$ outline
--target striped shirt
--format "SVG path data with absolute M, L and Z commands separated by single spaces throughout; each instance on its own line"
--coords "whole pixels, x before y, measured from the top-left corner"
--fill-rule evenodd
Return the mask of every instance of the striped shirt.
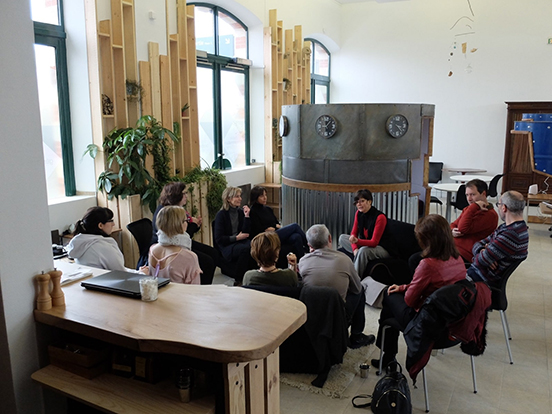
M 528 234 L 526 222 L 521 220 L 511 223 L 510 225 L 502 224 L 488 237 L 474 244 L 472 251 L 474 255 L 473 262 L 467 274 L 469 274 L 474 271 L 486 282 L 496 282 L 500 280 L 503 273 L 515 260 L 524 260 L 528 254 Z M 498 267 L 493 270 L 491 266 L 496 263 Z

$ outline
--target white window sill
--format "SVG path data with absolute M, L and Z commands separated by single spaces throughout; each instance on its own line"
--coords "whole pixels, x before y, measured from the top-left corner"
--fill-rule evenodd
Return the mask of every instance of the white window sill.
M 58 198 L 48 199 L 48 205 L 51 206 L 59 205 L 73 202 L 77 201 L 93 199 L 95 200 L 96 196 L 94 195 L 74 195 L 76 196 L 66 197 L 62 197 Z

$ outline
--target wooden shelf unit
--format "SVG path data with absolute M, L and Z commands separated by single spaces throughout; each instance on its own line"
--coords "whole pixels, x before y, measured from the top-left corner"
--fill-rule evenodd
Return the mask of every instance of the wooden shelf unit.
M 141 115 L 152 115 L 166 127 L 174 131 L 176 122 L 180 130 L 181 142 L 175 146 L 170 162 L 171 174 L 181 176 L 200 163 L 198 107 L 196 70 L 195 23 L 194 6 L 188 6 L 185 0 L 178 0 L 176 4 L 176 33 L 170 33 L 167 24 L 167 55 L 160 54 L 158 42 L 148 42 L 148 61 L 137 62 L 136 41 L 136 26 L 133 0 L 111 0 L 111 19 L 97 22 L 98 64 L 100 93 L 108 96 L 113 104 L 113 115 L 101 115 L 102 135 L 94 138 L 94 142 L 101 147 L 104 137 L 115 128 L 133 127 Z M 142 208 L 139 199 L 132 200 L 136 205 L 127 208 L 125 200 L 108 200 L 104 193 L 98 193 L 98 205 L 108 207 L 114 211 L 116 221 L 123 230 L 124 253 L 126 266 L 135 267 L 138 255 L 138 248 L 126 225 L 131 222 L 152 215 L 146 207 Z M 200 242 L 211 244 L 210 223 L 205 196 L 201 189 L 207 191 L 204 185 L 198 190 L 190 193 L 189 199 L 198 215 L 205 218 L 203 231 L 198 233 Z M 126 80 L 139 82 L 143 90 L 140 102 L 127 99 Z M 96 179 L 107 167 L 102 160 L 96 164 Z M 169 7 L 175 7 L 167 1 L 165 21 L 169 21 Z M 151 172 L 153 162 L 151 156 L 146 163 Z M 181 109 L 186 103 L 190 106 L 183 115 Z
M 311 43 L 303 40 L 301 26 L 296 26 L 292 29 L 284 30 L 284 22 L 277 19 L 277 10 L 273 9 L 269 11 L 269 26 L 264 29 L 264 44 L 265 54 L 264 58 L 265 74 L 265 182 L 262 186 L 266 187 L 269 203 L 278 206 L 277 211 L 281 210 L 280 190 L 267 187 L 268 183 L 280 185 L 282 152 L 282 139 L 279 135 L 278 128 L 278 122 L 282 112 L 281 109 L 282 105 L 310 103 L 310 69 Z M 284 77 L 292 83 L 288 89 L 284 89 Z
M 107 412 L 127 412 L 148 414 L 167 413 L 181 414 L 185 413 L 202 414 L 215 414 L 215 399 L 213 395 L 183 403 L 179 400 L 176 388 L 171 381 L 163 381 L 154 385 L 106 373 L 90 380 L 71 373 L 55 366 L 49 365 L 32 374 L 31 378 L 42 385 L 75 400 L 80 401 Z

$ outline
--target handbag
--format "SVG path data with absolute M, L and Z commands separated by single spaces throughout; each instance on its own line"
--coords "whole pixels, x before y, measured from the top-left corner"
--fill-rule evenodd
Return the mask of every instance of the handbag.
M 362 408 L 370 406 L 373 414 L 412 414 L 412 408 L 410 392 L 407 379 L 402 373 L 402 367 L 398 362 L 392 361 L 386 367 L 386 373 L 384 377 L 379 380 L 376 384 L 372 395 L 363 395 L 355 396 L 352 400 L 353 407 Z M 371 397 L 371 401 L 363 404 L 358 404 L 354 401 L 359 398 L 368 398 Z M 395 369 L 391 369 L 392 366 L 396 366 Z

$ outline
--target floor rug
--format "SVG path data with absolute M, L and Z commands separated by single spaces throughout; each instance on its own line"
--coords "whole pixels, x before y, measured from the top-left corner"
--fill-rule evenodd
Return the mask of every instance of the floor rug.
M 356 349 L 348 349 L 344 356 L 343 363 L 334 365 L 331 369 L 327 380 L 322 388 L 311 385 L 311 381 L 316 378 L 316 374 L 303 374 L 281 373 L 280 377 L 282 383 L 318 394 L 322 394 L 332 398 L 345 398 L 344 392 L 353 380 L 354 376 L 359 374 L 359 364 L 367 362 L 376 348 L 374 344 Z

